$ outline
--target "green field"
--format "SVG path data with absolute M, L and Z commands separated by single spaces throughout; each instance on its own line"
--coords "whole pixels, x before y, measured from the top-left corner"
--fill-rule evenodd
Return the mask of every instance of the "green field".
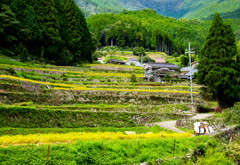
M 33 63 L 22 63 L 5 58 L 0 65 L 0 156 L 1 164 L 45 164 L 48 157 L 48 164 L 134 164 L 145 162 L 155 164 L 160 159 L 166 164 L 185 164 L 193 161 L 186 159 L 186 154 L 195 155 L 189 150 L 195 150 L 196 146 L 206 145 L 214 139 L 210 137 L 192 137 L 193 130 L 181 129 L 187 132 L 182 134 L 156 126 L 152 127 L 145 127 L 151 123 L 170 120 L 187 119 L 193 112 L 190 104 L 190 89 L 188 81 L 178 82 L 167 82 L 163 84 L 152 82 L 144 82 L 142 78 L 144 72 L 142 68 L 130 66 L 99 64 L 88 64 L 78 67 L 63 67 Z M 200 97 L 200 86 L 194 85 L 194 102 L 198 104 L 209 104 Z M 131 83 L 131 77 L 135 73 L 136 81 Z M 215 106 L 215 102 L 210 102 L 209 107 Z M 223 156 L 224 161 L 232 162 Z M 48 146 L 51 146 L 48 155 Z

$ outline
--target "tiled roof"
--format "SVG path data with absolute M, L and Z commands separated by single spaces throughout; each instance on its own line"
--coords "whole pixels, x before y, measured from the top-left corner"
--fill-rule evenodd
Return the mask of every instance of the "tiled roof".
M 177 65 L 169 63 L 149 63 L 147 64 L 153 68 L 162 68 L 175 69 L 179 69 L 179 67 Z
M 130 62 L 138 62 L 138 59 L 134 59 L 130 58 L 127 60 Z
M 193 76 L 195 72 L 196 73 L 199 71 L 196 69 L 194 69 L 192 70 L 192 74 Z M 184 75 L 186 76 L 190 76 L 191 74 L 190 72 L 189 72 Z
M 163 58 L 155 58 L 154 61 L 155 59 L 156 63 L 165 63 L 165 59 Z
M 137 66 L 142 67 L 144 66 L 139 62 L 133 61 L 131 62 L 127 62 L 126 65 L 131 65 L 131 63 L 134 63 L 136 67 Z
M 111 62 L 112 61 L 113 62 L 124 63 L 126 63 L 120 60 L 111 59 L 107 62 Z
M 190 71 L 190 67 L 185 67 L 181 68 L 181 71 L 184 72 L 188 71 L 189 72 Z

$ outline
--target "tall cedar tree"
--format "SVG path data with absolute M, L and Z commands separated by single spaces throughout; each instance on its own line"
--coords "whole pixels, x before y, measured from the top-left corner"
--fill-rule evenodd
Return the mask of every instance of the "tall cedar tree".
M 239 92 L 240 90 L 238 81 L 239 77 L 240 68 L 237 66 L 239 65 L 235 57 L 237 48 L 236 47 L 235 37 L 230 26 L 224 24 L 218 13 L 216 13 L 214 17 L 208 34 L 204 45 L 201 51 L 201 56 L 199 60 L 197 82 L 210 88 L 210 92 L 214 95 L 212 96 L 218 100 L 218 104 L 220 108 L 224 108 L 230 106 L 232 106 L 234 102 L 239 101 Z
M 57 57 L 61 47 L 61 38 L 59 34 L 60 25 L 59 24 L 58 18 L 56 15 L 56 10 L 54 7 L 54 1 L 52 0 L 39 0 L 39 2 L 35 4 L 35 10 L 37 14 L 38 23 L 39 23 L 42 33 L 44 41 L 43 45 L 43 49 L 42 51 L 44 52 L 43 56 L 45 59 L 52 60 L 56 60 Z
M 74 0 L 67 0 L 66 7 L 67 17 L 68 35 L 69 41 L 68 39 L 69 44 L 68 48 L 74 55 L 74 61 L 80 64 L 81 60 L 86 61 L 92 62 L 92 55 L 93 47 L 92 42 L 91 35 L 87 27 L 86 21 L 84 16 L 79 7 L 75 4 Z
M 0 51 L 2 51 L 5 55 L 14 56 L 20 52 L 22 47 L 20 47 L 21 43 L 21 35 L 20 31 L 22 30 L 20 27 L 20 22 L 16 20 L 15 14 L 14 14 L 8 6 L 4 4 L 0 4 L 0 23 L 1 21 L 0 28 Z
M 36 56 L 41 57 L 39 56 L 41 53 L 41 46 L 43 38 L 40 30 L 39 25 L 37 21 L 37 17 L 33 7 L 28 4 L 29 3 L 24 0 L 13 0 L 10 7 L 11 7 L 12 11 L 15 13 L 17 20 L 21 22 L 21 27 L 26 30 L 24 31 L 29 31 L 29 33 L 28 37 L 24 37 L 25 45 L 28 49 L 30 52 L 32 56 Z

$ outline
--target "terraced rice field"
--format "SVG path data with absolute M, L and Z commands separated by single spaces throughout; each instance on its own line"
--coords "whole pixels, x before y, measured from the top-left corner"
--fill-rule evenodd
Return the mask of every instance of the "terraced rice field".
M 37 144 L 42 145 L 46 144 L 73 143 L 81 141 L 88 146 L 88 141 L 111 141 L 116 143 L 120 140 L 126 142 L 130 140 L 136 140 L 138 141 L 150 139 L 162 139 L 192 137 L 190 133 L 180 134 L 164 129 L 158 126 L 152 127 L 146 127 L 149 123 L 186 118 L 190 117 L 195 110 L 190 104 L 190 91 L 189 82 L 185 81 L 174 81 L 163 84 L 143 81 L 144 72 L 142 68 L 114 65 L 110 65 L 90 64 L 79 67 L 62 67 L 46 65 L 29 65 L 13 61 L 4 60 L 0 65 L 0 146 L 9 148 L 12 145 L 21 145 L 15 149 L 21 153 L 22 145 Z M 194 101 L 198 103 L 202 102 L 200 95 L 200 87 L 195 85 L 193 89 Z M 132 75 L 136 75 L 136 82 L 131 82 Z M 136 162 L 135 160 L 121 161 L 123 163 Z M 57 161 L 52 159 L 52 163 L 60 163 L 62 161 Z M 0 149 L 0 159 L 1 153 L 6 151 Z M 128 136 L 129 131 L 134 134 Z M 152 159 L 150 154 L 147 160 Z M 88 158 L 83 158 L 86 162 Z M 4 161 L 6 157 L 2 157 Z

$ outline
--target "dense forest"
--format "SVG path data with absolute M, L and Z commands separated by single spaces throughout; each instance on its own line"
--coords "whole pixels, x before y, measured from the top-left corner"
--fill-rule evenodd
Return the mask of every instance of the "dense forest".
M 89 17 L 93 14 L 106 13 L 120 13 L 124 9 L 131 11 L 136 10 L 146 9 L 147 8 L 156 10 L 157 13 L 164 16 L 178 18 L 196 18 L 206 20 L 211 20 L 215 12 L 219 12 L 221 16 L 226 19 L 233 18 L 240 18 L 239 12 L 240 6 L 239 0 L 147 0 L 149 1 L 143 0 L 74 0 L 84 12 L 85 15 Z
M 74 0 L 3 0 L 0 4 L 0 18 L 1 22 L 0 29 L 0 53 L 9 56 L 19 56 L 22 61 L 23 61 L 29 58 L 34 59 L 46 60 L 49 62 L 61 65 L 68 65 L 76 63 L 87 62 L 85 61 L 92 62 L 92 54 L 94 50 L 92 43 L 91 35 L 87 27 L 85 18 L 79 7 L 75 4 Z
M 168 54 L 172 54 L 175 52 L 179 54 L 182 54 L 188 46 L 188 42 L 191 41 L 193 47 L 198 54 L 201 48 L 204 43 L 206 35 L 210 27 L 211 21 L 203 21 L 196 19 L 180 19 L 178 20 L 174 18 L 161 16 L 162 15 L 157 14 L 155 10 L 148 9 L 144 9 L 139 11 L 128 11 L 124 10 L 122 13 L 116 14 L 102 14 L 94 15 L 87 19 L 89 29 L 93 35 L 94 42 L 98 47 L 105 46 L 116 46 L 125 48 L 134 47 L 144 47 L 145 49 L 158 51 L 162 52 L 166 52 Z M 227 19 L 223 21 L 232 26 L 234 32 L 238 30 L 240 26 L 240 19 Z
M 137 11 L 128 11 L 124 9 L 118 14 L 99 14 L 88 17 L 86 21 L 82 12 L 73 0 L 43 0 L 39 1 L 35 0 L 2 0 L 0 4 L 0 19 L 2 23 L 0 26 L 0 53 L 9 56 L 18 57 L 23 61 L 29 58 L 34 59 L 43 60 L 60 65 L 69 65 L 87 62 L 92 62 L 92 54 L 96 48 L 100 48 L 106 46 L 115 46 L 126 49 L 137 47 L 142 47 L 150 51 L 154 51 L 165 52 L 170 55 L 176 53 L 179 55 L 184 53 L 190 40 L 193 48 L 198 55 L 201 48 L 204 43 L 206 35 L 210 27 L 211 21 L 206 21 L 195 19 L 188 19 L 184 18 L 178 19 L 170 17 L 165 17 L 157 14 L 156 10 L 149 9 L 145 9 Z M 224 21 L 232 26 L 234 32 L 238 32 L 240 25 L 240 19 L 225 19 Z M 102 2 L 103 7 L 107 5 L 107 1 Z M 97 1 L 90 1 L 97 4 Z

